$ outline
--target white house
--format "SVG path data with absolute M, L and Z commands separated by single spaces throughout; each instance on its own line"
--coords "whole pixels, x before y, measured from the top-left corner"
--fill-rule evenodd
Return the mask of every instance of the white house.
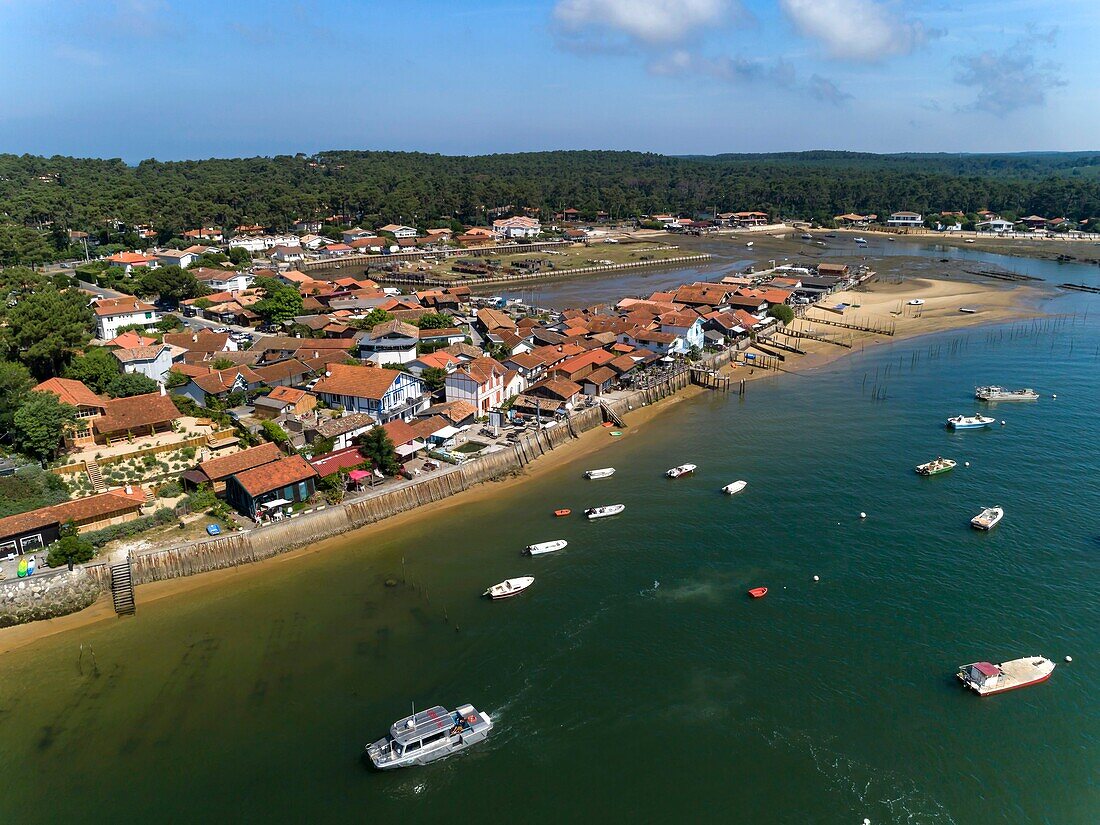
M 390 232 L 397 240 L 417 237 L 417 232 L 415 228 L 402 225 L 390 224 L 382 227 L 379 231 Z
M 692 312 L 681 312 L 677 313 L 669 313 L 659 316 L 658 320 L 660 332 L 673 334 L 684 339 L 687 349 L 694 347 L 702 348 L 704 344 L 704 321 L 702 317 Z
M 350 244 L 354 241 L 360 239 L 374 236 L 373 232 L 357 227 L 342 232 L 342 241 L 346 244 Z
M 175 265 L 181 268 L 185 268 L 198 261 L 200 256 L 198 253 L 186 250 L 179 250 L 169 249 L 154 253 L 160 266 L 166 266 Z
M 503 219 L 493 220 L 493 233 L 500 238 L 517 238 L 536 237 L 541 233 L 542 229 L 540 222 L 533 218 L 521 216 Z
M 294 229 L 296 232 L 309 233 L 315 233 L 320 232 L 323 228 L 323 221 L 316 219 L 303 219 L 295 222 Z
M 351 412 L 368 414 L 381 423 L 413 416 L 425 406 L 424 394 L 425 385 L 419 378 L 401 371 L 382 368 L 373 365 L 359 366 L 333 363 L 328 365 L 326 376 L 314 386 L 313 392 L 329 406 Z
M 119 267 L 128 275 L 132 273 L 134 269 L 141 268 L 156 268 L 159 264 L 158 259 L 136 252 L 120 252 L 105 259 L 110 266 Z
M 114 350 L 113 354 L 120 364 L 124 373 L 139 373 L 160 383 L 164 382 L 173 363 L 172 348 L 163 344 L 133 347 Z
M 446 402 L 450 402 L 462 400 L 476 407 L 480 414 L 487 414 L 491 408 L 500 406 L 506 399 L 506 380 L 509 370 L 491 357 L 482 357 L 473 360 L 448 374 L 445 379 Z
M 259 253 L 264 251 L 268 248 L 263 237 L 257 236 L 239 236 L 232 239 L 228 242 L 229 249 L 238 248 L 243 249 L 251 254 Z
M 364 360 L 368 360 L 380 365 L 395 363 L 406 364 L 415 360 L 419 329 L 412 325 L 395 319 L 374 326 L 371 330 L 362 334 L 358 339 L 359 357 Z
M 980 222 L 975 225 L 975 229 L 980 232 L 985 232 L 1002 233 L 1012 231 L 1014 226 L 1013 222 L 999 218 L 993 218 L 986 221 Z
M 671 333 L 638 329 L 628 333 L 621 333 L 618 337 L 618 343 L 625 343 L 640 349 L 645 349 L 663 355 L 669 355 L 687 352 L 689 348 L 684 338 Z
M 923 226 L 923 218 L 921 214 L 909 212 L 896 212 L 891 214 L 887 221 L 887 226 L 914 228 Z
M 139 325 L 146 328 L 155 325 L 161 318 L 153 306 L 131 296 L 115 298 L 107 298 L 96 300 L 92 306 L 97 322 L 97 336 L 102 340 L 109 340 L 117 336 L 120 328 L 124 326 Z
M 196 278 L 214 292 L 237 292 L 247 289 L 252 283 L 255 277 L 250 273 L 203 267 L 190 271 Z
M 301 246 L 296 246 L 281 245 L 271 248 L 270 255 L 271 260 L 283 263 L 298 262 L 304 260 L 304 252 Z

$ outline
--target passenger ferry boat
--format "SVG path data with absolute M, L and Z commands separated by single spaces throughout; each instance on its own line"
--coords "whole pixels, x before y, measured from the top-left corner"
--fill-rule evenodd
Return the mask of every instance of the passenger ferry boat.
M 586 509 L 584 513 L 587 518 L 591 520 L 617 515 L 625 510 L 625 505 L 619 504 L 604 506 Z
M 931 476 L 947 472 L 957 466 L 957 462 L 951 459 L 937 457 L 935 460 L 918 465 L 915 469 L 918 474 L 924 476 Z
M 1011 401 L 1025 401 L 1038 400 L 1039 394 L 1031 388 L 1012 390 L 997 386 L 984 386 L 975 388 L 975 399 L 988 402 Z
M 971 519 L 971 525 L 977 529 L 985 531 L 991 530 L 994 527 L 1003 519 L 1004 513 L 1004 509 L 1000 507 L 984 508 L 981 513 Z
M 493 726 L 490 716 L 483 712 L 478 712 L 471 704 L 460 706 L 452 712 L 439 705 L 393 722 L 388 736 L 366 746 L 366 754 L 376 769 L 388 770 L 426 764 L 449 756 L 486 739 Z
M 687 463 L 667 470 L 665 474 L 667 478 L 677 478 L 692 473 L 697 469 L 697 465 Z
M 1047 681 L 1055 668 L 1056 664 L 1042 656 L 1035 656 L 1012 660 L 997 664 L 982 661 L 962 666 L 956 675 L 966 686 L 982 696 L 987 696 L 1033 685 Z
M 609 468 L 603 468 L 584 471 L 584 478 L 592 480 L 606 478 L 615 474 L 615 467 L 607 467 Z
M 946 423 L 946 428 L 956 430 L 985 428 L 994 423 L 996 418 L 979 415 L 969 416 L 959 415 L 948 419 Z

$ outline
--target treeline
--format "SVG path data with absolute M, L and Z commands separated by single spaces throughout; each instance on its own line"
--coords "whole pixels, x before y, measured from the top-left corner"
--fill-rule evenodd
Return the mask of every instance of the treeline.
M 576 151 L 457 157 L 418 153 L 331 151 L 322 154 L 174 162 L 148 160 L 131 167 L 120 160 L 0 155 L 0 264 L 42 256 L 42 235 L 27 235 L 22 229 L 44 232 L 46 245 L 58 250 L 68 247 L 67 229 L 106 234 L 115 223 L 153 225 L 163 241 L 202 224 L 232 227 L 247 222 L 286 230 L 295 220 L 341 214 L 368 225 L 395 222 L 424 226 L 450 220 L 484 224 L 500 209 L 539 208 L 545 216 L 570 206 L 591 217 L 601 210 L 618 219 L 660 212 L 688 213 L 750 209 L 781 216 L 824 221 L 845 212 L 981 210 L 1081 219 L 1100 216 L 1100 153 L 1047 153 L 1012 155 L 874 155 L 837 152 L 679 157 L 630 152 Z

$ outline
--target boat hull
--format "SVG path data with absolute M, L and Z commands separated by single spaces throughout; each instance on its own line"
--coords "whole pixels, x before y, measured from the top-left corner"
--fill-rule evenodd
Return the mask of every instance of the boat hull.
M 1048 673 L 1033 680 L 1003 687 L 981 690 L 974 688 L 960 675 L 960 678 L 980 696 L 985 697 L 1004 693 L 1032 686 L 1049 680 L 1052 675 L 1053 671 Z

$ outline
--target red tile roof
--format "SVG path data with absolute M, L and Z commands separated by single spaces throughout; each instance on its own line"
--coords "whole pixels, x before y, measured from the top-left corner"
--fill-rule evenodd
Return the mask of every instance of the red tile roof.
M 105 518 L 138 509 L 144 503 L 146 492 L 140 487 L 132 487 L 129 494 L 123 489 L 115 490 L 92 496 L 73 500 L 0 519 L 0 538 L 10 536 L 56 523 L 63 524 L 71 520 L 78 523 L 99 518 Z
M 94 422 L 96 432 L 106 435 L 171 422 L 180 415 L 171 397 L 155 392 L 152 393 L 111 400 L 106 403 L 106 414 Z
M 106 317 L 115 315 L 154 311 L 155 309 L 152 305 L 129 296 L 115 298 L 106 298 L 97 300 L 93 307 L 95 314 L 99 317 Z
M 34 387 L 34 391 L 49 392 L 57 396 L 62 403 L 74 406 L 95 407 L 103 408 L 106 402 L 80 381 L 76 380 L 55 377 L 47 380 Z
M 336 395 L 359 397 L 380 400 L 393 385 L 401 373 L 395 370 L 390 370 L 379 367 L 365 366 L 355 366 L 336 363 L 331 363 L 328 368 L 330 375 L 317 383 L 314 388 L 314 392 Z
M 240 451 L 229 455 L 211 459 L 199 464 L 197 468 L 212 481 L 217 481 L 225 479 L 232 475 L 264 465 L 280 459 L 284 455 L 275 443 L 265 443 L 258 446 Z
M 234 477 L 239 485 L 253 498 L 258 496 L 317 476 L 317 472 L 305 459 L 298 455 L 292 455 L 285 458 L 235 474 Z

